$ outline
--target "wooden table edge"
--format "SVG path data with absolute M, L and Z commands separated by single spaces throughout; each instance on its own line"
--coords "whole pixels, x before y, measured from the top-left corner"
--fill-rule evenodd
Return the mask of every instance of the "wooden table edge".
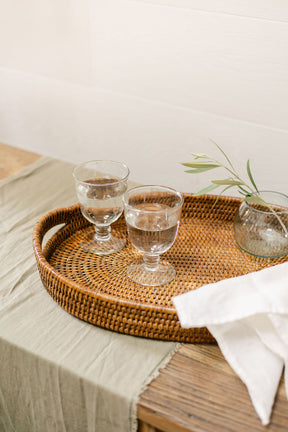
M 159 374 L 147 387 L 140 396 L 138 407 L 139 432 L 241 432 L 252 431 L 278 432 L 288 430 L 288 405 L 285 395 L 284 382 L 282 378 L 279 388 L 270 425 L 265 427 L 262 426 L 253 408 L 246 388 L 227 363 L 216 345 L 201 345 L 183 344 Z M 41 157 L 41 155 L 12 146 L 0 143 L 0 179 L 15 174 Z M 234 422 L 238 429 L 233 429 L 233 420 L 229 414 L 229 409 L 222 408 L 220 423 L 214 413 L 209 413 L 210 406 L 213 406 L 215 394 L 209 394 L 209 383 L 212 391 L 216 389 L 212 379 L 217 380 L 216 386 L 220 387 L 221 381 L 223 386 L 221 396 L 229 394 L 229 387 L 225 389 L 225 383 L 232 383 L 240 397 L 237 402 L 242 404 L 246 411 L 239 410 L 238 417 Z M 201 419 L 201 414 L 208 416 Z M 201 401 L 205 408 L 201 409 Z M 206 393 L 206 400 L 202 398 Z M 207 385 L 202 387 L 206 380 Z M 225 422 L 221 425 L 221 421 Z

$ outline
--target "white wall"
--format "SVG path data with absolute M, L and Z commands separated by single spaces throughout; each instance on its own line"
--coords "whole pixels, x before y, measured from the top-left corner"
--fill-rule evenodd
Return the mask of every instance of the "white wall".
M 265 0 L 97 0 L 0 0 L 0 141 L 20 147 L 74 162 L 95 159 L 113 158 L 126 161 L 131 170 L 131 177 L 139 182 L 166 184 L 183 191 L 195 191 L 208 183 L 208 175 L 193 177 L 185 173 L 179 162 L 190 160 L 189 152 L 206 152 L 219 156 L 209 137 L 218 142 L 229 154 L 242 173 L 248 157 L 261 189 L 269 188 L 288 193 L 287 169 L 288 149 L 288 3 L 284 0 L 269 1 Z

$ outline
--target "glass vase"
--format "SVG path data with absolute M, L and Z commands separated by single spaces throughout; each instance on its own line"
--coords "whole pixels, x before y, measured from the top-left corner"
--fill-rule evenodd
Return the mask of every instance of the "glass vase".
M 270 191 L 261 191 L 260 195 L 267 205 L 262 205 L 258 203 L 243 201 L 236 213 L 234 221 L 234 235 L 237 245 L 244 251 L 255 256 L 265 258 L 274 258 L 282 256 L 288 253 L 288 196 L 282 193 Z

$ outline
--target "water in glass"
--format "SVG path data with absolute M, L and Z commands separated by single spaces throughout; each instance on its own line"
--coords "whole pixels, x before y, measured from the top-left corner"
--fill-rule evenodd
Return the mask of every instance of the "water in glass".
M 140 252 L 154 254 L 161 254 L 167 251 L 173 244 L 177 234 L 179 222 L 177 215 L 167 215 L 158 212 L 169 208 L 167 205 L 154 203 L 143 203 L 135 206 L 133 212 L 127 212 L 126 217 L 127 228 L 130 240 L 134 247 L 136 247 Z M 134 211 L 140 209 L 139 213 Z M 149 211 L 149 213 L 145 213 L 145 211 Z

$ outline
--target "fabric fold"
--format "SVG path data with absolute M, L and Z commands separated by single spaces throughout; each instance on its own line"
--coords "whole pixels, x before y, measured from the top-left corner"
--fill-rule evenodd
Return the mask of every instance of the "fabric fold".
M 285 383 L 287 398 L 288 394 L 287 372 L 288 360 L 288 262 L 286 262 L 260 271 L 206 285 L 185 294 L 175 297 L 173 301 L 182 327 L 186 328 L 199 327 L 207 327 L 216 340 L 224 356 L 230 365 L 246 386 L 255 409 L 263 425 L 268 425 L 275 397 L 284 366 L 285 364 Z
M 32 231 L 37 220 L 50 210 L 75 204 L 77 200 L 72 177 L 72 165 L 49 158 L 42 158 L 18 174 L 0 182 L 0 298 L 0 351 L 1 355 L 0 370 L 0 430 L 7 432 L 18 431 L 45 432 L 49 431 L 68 432 L 90 431 L 105 432 L 135 432 L 137 428 L 136 404 L 144 385 L 151 376 L 155 376 L 161 366 L 174 352 L 177 343 L 138 338 L 102 329 L 75 318 L 55 303 L 43 287 L 37 269 L 32 247 Z

